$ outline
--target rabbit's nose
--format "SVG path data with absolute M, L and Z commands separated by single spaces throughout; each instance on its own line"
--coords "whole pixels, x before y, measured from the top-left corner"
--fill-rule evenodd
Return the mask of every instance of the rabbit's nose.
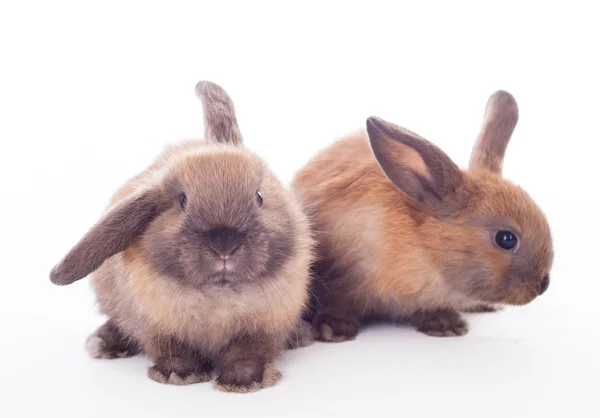
M 224 259 L 236 252 L 242 244 L 247 234 L 240 232 L 237 228 L 223 227 L 218 227 L 212 229 L 207 232 L 208 246 L 219 256 Z
M 540 286 L 539 296 L 540 295 L 541 295 L 548 289 L 550 281 L 549 275 L 545 275 L 542 280 Z

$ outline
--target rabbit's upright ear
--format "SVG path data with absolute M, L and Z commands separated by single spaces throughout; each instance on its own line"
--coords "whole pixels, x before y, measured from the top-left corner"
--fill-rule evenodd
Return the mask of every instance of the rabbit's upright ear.
M 415 134 L 400 127 L 375 117 L 367 119 L 367 130 L 373 152 L 382 169 L 395 186 L 417 202 L 435 211 L 442 210 L 446 212 L 457 208 L 453 196 L 457 188 L 463 184 L 464 180 L 462 172 L 454 162 L 442 151 L 436 146 Z
M 496 91 L 489 99 L 487 103 L 483 123 L 478 137 L 472 151 L 469 167 L 472 170 L 484 170 L 501 175 L 503 161 L 505 152 L 510 139 L 518 120 L 518 106 L 513 96 L 507 92 L 503 91 Z
M 233 103 L 230 97 L 225 90 L 218 85 L 208 81 L 199 81 L 195 88 L 196 94 L 202 102 L 204 110 L 205 139 L 210 143 L 222 143 L 240 146 L 244 143 L 238 126 Z
M 126 249 L 133 239 L 141 235 L 150 222 L 166 209 L 167 205 L 159 190 L 152 189 L 128 198 L 111 208 L 96 225 L 91 228 L 87 233 L 66 256 L 60 263 L 53 268 L 50 274 L 51 281 L 58 285 L 67 285 L 83 278 L 95 270 L 108 258 Z

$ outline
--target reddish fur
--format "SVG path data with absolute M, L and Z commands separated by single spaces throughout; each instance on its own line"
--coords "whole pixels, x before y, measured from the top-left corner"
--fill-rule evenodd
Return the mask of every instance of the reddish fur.
M 500 92 L 490 98 L 485 125 L 473 153 L 474 170 L 459 170 L 440 150 L 410 132 L 383 121 L 377 122 L 383 130 L 372 133 L 384 139 L 375 139 L 386 147 L 377 151 L 382 158 L 392 159 L 401 171 L 395 172 L 394 166 L 386 166 L 413 197 L 402 192 L 388 177 L 375 157 L 366 132 L 359 132 L 339 141 L 320 153 L 297 174 L 292 186 L 311 214 L 313 231 L 317 241 L 317 278 L 315 282 L 317 325 L 325 317 L 344 318 L 345 324 L 371 316 L 398 318 L 411 317 L 418 312 L 445 310 L 470 310 L 483 303 L 526 304 L 537 296 L 543 276 L 548 274 L 552 263 L 552 246 L 549 227 L 543 214 L 526 192 L 498 176 L 505 147 L 513 127 L 505 125 L 516 121 L 516 102 L 505 93 Z M 517 232 L 525 243 L 516 256 L 493 246 L 489 228 L 507 228 Z M 427 195 L 419 202 L 421 183 L 406 176 L 417 175 L 431 184 L 443 179 L 437 186 L 443 200 Z M 432 154 L 435 165 L 423 165 L 418 148 Z M 515 282 L 515 276 L 522 277 L 522 282 Z

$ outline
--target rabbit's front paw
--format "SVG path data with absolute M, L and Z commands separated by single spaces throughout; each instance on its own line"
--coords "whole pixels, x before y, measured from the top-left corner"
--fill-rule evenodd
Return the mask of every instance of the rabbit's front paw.
M 198 358 L 191 356 L 184 356 L 168 355 L 170 356 L 159 357 L 154 364 L 148 371 L 148 377 L 156 382 L 164 384 L 181 385 L 186 385 L 210 381 L 212 365 L 209 361 L 203 358 Z
M 322 341 L 329 342 L 341 342 L 355 339 L 359 329 L 359 321 L 353 318 L 330 315 L 323 315 L 318 320 L 316 326 L 317 338 Z
M 465 309 L 464 312 L 467 313 L 493 313 L 498 311 L 502 309 L 500 306 L 496 306 L 487 304 L 478 304 Z
M 460 336 L 465 335 L 468 331 L 468 325 L 462 318 L 459 313 L 451 309 L 438 309 L 440 310 L 420 311 L 415 314 L 412 319 L 412 323 L 416 326 L 417 330 L 431 336 L 442 337 Z
M 276 385 L 280 381 L 282 374 L 271 364 L 267 364 L 265 367 L 260 380 L 254 380 L 248 381 L 245 376 L 239 376 L 234 373 L 232 376 L 230 373 L 220 375 L 215 384 L 215 388 L 221 391 L 228 392 L 246 393 L 253 392 Z
M 126 336 L 116 325 L 113 320 L 109 320 L 104 324 L 98 330 L 88 337 L 86 341 L 86 348 L 91 357 L 98 359 L 110 359 L 130 357 L 139 354 L 141 351 L 140 346 L 134 341 Z
M 168 372 L 161 370 L 157 366 L 152 366 L 148 371 L 148 377 L 154 381 L 164 384 L 181 385 L 188 385 L 198 383 L 207 382 L 211 380 L 211 375 L 207 372 L 198 372 L 194 371 L 186 373 L 172 371 L 167 375 Z

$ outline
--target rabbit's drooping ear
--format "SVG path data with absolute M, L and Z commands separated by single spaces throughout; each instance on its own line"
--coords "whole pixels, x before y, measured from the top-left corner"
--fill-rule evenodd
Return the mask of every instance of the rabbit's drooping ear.
M 469 167 L 472 170 L 486 170 L 493 173 L 501 174 L 504 156 L 507 146 L 518 120 L 518 106 L 513 96 L 507 92 L 503 91 L 498 91 L 489 98 L 487 103 L 482 127 L 472 151 Z
M 373 152 L 381 167 L 387 176 L 394 184 L 398 188 L 414 200 L 432 209 L 452 208 L 450 196 L 463 182 L 463 174 L 455 163 L 442 151 L 436 146 L 413 133 L 376 117 L 370 117 L 367 121 L 367 130 Z
M 141 235 L 149 223 L 168 207 L 158 191 L 150 190 L 124 200 L 109 210 L 97 224 L 90 229 L 87 233 L 66 256 L 60 263 L 53 268 L 50 274 L 51 281 L 58 285 L 67 285 L 83 278 L 95 270 L 108 258 L 126 249 L 133 239 Z
M 205 139 L 210 143 L 223 143 L 241 146 L 243 141 L 237 122 L 233 102 L 225 90 L 216 84 L 208 81 L 199 81 L 195 87 L 196 95 L 202 100 L 204 111 Z

